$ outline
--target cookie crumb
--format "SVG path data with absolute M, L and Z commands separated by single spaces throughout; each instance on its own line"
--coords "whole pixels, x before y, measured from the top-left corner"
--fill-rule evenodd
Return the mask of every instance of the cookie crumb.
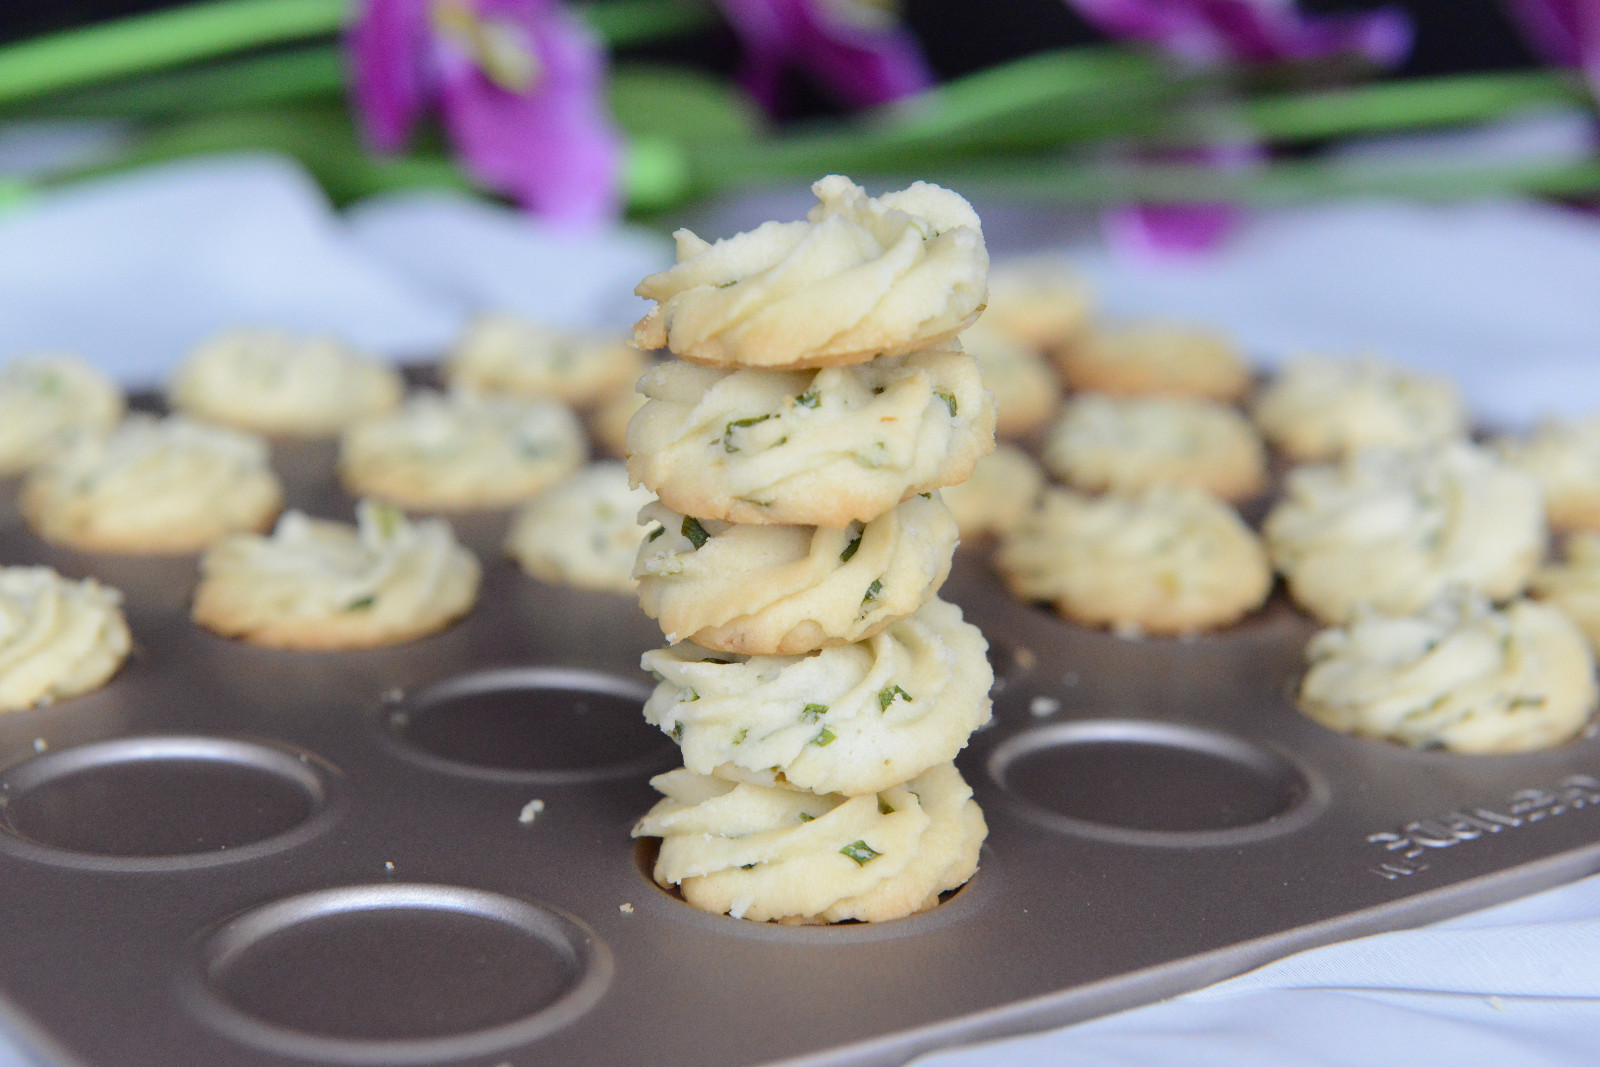
M 1036 717 L 1046 717 L 1054 714 L 1060 710 L 1061 704 L 1059 700 L 1046 696 L 1036 696 L 1031 700 L 1029 710 Z
M 386 872 L 390 872 L 392 873 L 395 869 L 395 864 L 391 861 L 385 861 L 384 866 Z
M 533 799 L 523 806 L 518 815 L 518 821 L 525 825 L 532 824 L 538 815 L 545 810 L 545 803 L 540 799 Z
M 632 914 L 635 910 L 633 905 L 631 903 L 625 902 L 619 906 L 619 911 L 624 914 Z
M 48 743 L 43 737 L 33 739 L 32 746 L 33 750 L 37 753 L 45 752 L 48 748 Z
M 1015 651 L 1013 657 L 1016 664 L 1020 669 L 1027 670 L 1031 669 L 1035 666 L 1036 660 L 1036 655 L 1032 650 L 1026 647 L 1018 647 Z

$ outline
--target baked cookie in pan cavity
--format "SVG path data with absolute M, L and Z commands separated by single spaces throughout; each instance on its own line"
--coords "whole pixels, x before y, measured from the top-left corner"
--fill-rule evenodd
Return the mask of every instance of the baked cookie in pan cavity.
M 1504 437 L 1495 442 L 1496 451 L 1509 464 L 1532 475 L 1539 483 L 1544 495 L 1547 519 L 1556 530 L 1600 530 L 1600 415 L 1576 421 L 1553 418 L 1544 419 L 1526 437 Z
M 629 386 L 644 370 L 649 359 L 622 338 L 555 329 L 515 315 L 496 313 L 477 316 L 453 346 L 444 364 L 444 376 L 453 387 L 464 387 L 485 393 L 508 393 L 521 396 L 554 398 L 576 407 L 587 407 Z
M 331 337 L 303 336 L 279 330 L 241 329 L 225 332 L 197 346 L 177 369 L 166 389 L 171 407 L 194 417 L 271 436 L 314 438 L 335 435 L 356 420 L 396 408 L 405 389 L 399 372 L 390 364 L 360 352 Z
M 1028 453 L 1012 445 L 1000 443 L 994 452 L 980 459 L 968 481 L 940 490 L 940 496 L 955 518 L 960 537 L 967 540 L 989 535 L 1002 535 L 1015 527 L 1031 509 L 1047 481 L 1044 470 Z
M 1272 575 L 1262 543 L 1229 505 L 1194 487 L 1157 486 L 1138 494 L 1092 497 L 1063 489 L 1046 489 L 1035 508 L 1000 541 L 994 562 L 1010 591 L 1023 600 L 1051 602 L 1061 615 L 1087 625 L 1108 627 L 1122 635 L 1195 633 L 1227 625 L 1263 604 L 1272 586 Z
M 1468 415 L 1457 387 L 1447 379 L 1405 369 L 1374 357 L 1344 359 L 1302 354 L 1283 365 L 1258 397 L 1253 409 L 1254 422 L 1271 444 L 1298 462 L 1338 458 L 1363 448 L 1377 446 L 1416 450 L 1466 436 Z
M 873 518 L 912 496 L 967 479 L 979 457 L 993 450 L 994 405 L 974 362 L 954 342 L 907 355 L 812 371 L 721 370 L 678 361 L 658 365 L 639 384 L 649 400 L 628 426 L 628 474 L 680 514 L 741 523 L 841 527 Z
M 0 711 L 20 710 L 88 692 L 103 685 L 118 669 L 131 647 L 130 633 L 122 613 L 120 592 L 91 579 L 69 580 L 48 567 L 0 567 Z
M 667 348 L 680 358 L 715 367 L 810 368 L 850 364 L 917 351 L 953 337 L 976 319 L 986 303 L 988 259 L 977 214 L 960 195 L 924 181 L 873 199 L 846 177 L 831 175 L 811 186 L 818 201 L 803 222 L 766 222 L 751 231 L 710 244 L 684 228 L 676 232 L 678 265 L 643 279 L 634 292 L 658 303 L 633 329 L 640 349 Z
M 1188 485 L 1202 488 L 1232 503 L 1259 496 L 1266 486 L 1266 457 L 1263 443 L 1248 422 L 1235 409 L 1210 400 L 1180 397 L 1116 397 L 1088 392 L 1071 398 L 1049 433 L 1042 455 L 1046 467 L 1073 487 L 1090 491 L 1135 492 L 1154 485 Z
M 735 524 L 680 515 L 657 502 L 643 508 L 639 520 L 657 523 L 640 548 L 635 569 L 643 611 L 659 621 L 669 644 L 686 639 L 709 649 L 761 655 L 789 655 L 865 639 L 917 610 L 935 594 L 948 575 L 957 540 L 956 521 L 936 495 L 916 496 L 871 521 L 838 528 Z
M 357 504 L 355 525 L 287 512 L 269 536 L 237 535 L 222 540 L 202 557 L 192 613 L 196 623 L 219 634 L 270 647 L 316 650 L 368 648 L 404 642 L 433 633 L 469 611 L 476 600 L 481 569 L 474 555 L 456 541 L 448 522 L 437 518 L 412 521 L 393 505 L 364 500 Z
M 635 827 L 633 835 L 663 838 L 653 877 L 662 886 L 677 885 L 688 903 L 708 911 L 755 921 L 819 923 L 900 918 L 935 906 L 941 893 L 964 884 L 977 869 L 978 853 L 987 828 L 969 787 L 952 764 L 944 763 L 878 793 L 846 798 L 705 776 L 681 768 L 656 777 L 651 784 L 665 796 Z
M 1545 564 L 1535 572 L 1530 583 L 1530 591 L 1539 598 L 1559 608 L 1578 624 L 1596 651 L 1600 651 L 1600 533 L 1586 532 L 1572 535 L 1566 539 L 1563 562 Z
M 1061 387 L 1054 370 L 1044 356 L 988 325 L 985 318 L 963 333 L 960 340 L 963 347 L 977 361 L 985 387 L 993 394 L 996 411 L 996 435 L 1005 438 L 1025 437 L 1048 425 L 1061 406 Z
M 638 522 L 639 510 L 652 501 L 649 493 L 629 487 L 626 471 L 620 462 L 593 463 L 541 493 L 519 511 L 507 537 L 506 550 L 528 574 L 548 582 L 610 592 L 629 593 L 635 592 L 634 564 L 647 529 Z
M 1373 448 L 1356 453 L 1340 463 L 1298 468 L 1287 477 L 1284 497 L 1267 516 L 1264 531 L 1274 565 L 1285 577 L 1294 600 L 1324 622 L 1346 622 L 1359 604 L 1396 615 L 1417 611 L 1455 584 L 1475 589 L 1498 601 L 1521 593 L 1546 549 L 1546 528 L 1540 490 L 1532 477 L 1497 460 L 1489 451 L 1461 442 L 1452 442 L 1417 452 Z
M 1462 753 L 1500 753 L 1536 750 L 1560 744 L 1579 734 L 1597 705 L 1593 655 L 1576 625 L 1556 608 L 1520 598 L 1497 610 L 1480 594 L 1456 588 L 1412 615 L 1388 615 L 1363 610 L 1348 625 L 1319 632 L 1307 647 L 1308 670 L 1299 689 L 1299 704 L 1308 716 L 1333 729 L 1418 747 L 1440 747 Z
M 282 486 L 269 465 L 267 443 L 253 435 L 176 416 L 163 419 L 134 413 L 107 436 L 85 436 L 31 472 L 22 486 L 19 505 L 30 528 L 45 540 L 89 551 L 134 554 L 183 554 L 198 551 L 228 533 L 264 529 L 282 507 Z
M 1088 332 L 1078 343 L 1056 349 L 1053 354 L 1063 380 L 1072 388 L 1118 395 L 1165 395 L 1188 396 L 1226 402 L 1241 399 L 1251 388 L 1250 369 L 1235 342 L 1225 334 L 1192 326 L 1159 322 L 1143 322 L 1101 327 Z
M 989 721 L 993 673 L 986 657 L 987 642 L 956 606 L 935 598 L 910 617 L 898 621 L 868 640 L 797 656 L 728 657 L 687 642 L 644 654 L 641 665 L 661 679 L 645 707 L 645 718 L 679 741 L 686 767 L 694 773 L 850 796 L 878 792 L 955 758 L 974 730 Z
M 1080 341 L 1089 328 L 1094 312 L 1092 292 L 1087 282 L 1068 264 L 1059 259 L 1044 256 L 993 263 L 988 276 L 988 304 L 982 320 L 985 325 L 1038 352 L 1048 353 Z
M 0 369 L 0 477 L 22 473 L 53 455 L 77 434 L 108 432 L 122 416 L 125 404 L 122 391 L 111 379 L 85 361 L 66 354 L 41 354 L 17 358 Z
M 588 458 L 587 440 L 577 416 L 558 401 L 482 395 L 465 391 L 414 393 L 398 411 L 359 422 L 342 435 L 338 468 L 341 481 L 354 495 L 376 497 L 414 508 L 448 510 L 505 507 L 525 500 L 580 468 Z

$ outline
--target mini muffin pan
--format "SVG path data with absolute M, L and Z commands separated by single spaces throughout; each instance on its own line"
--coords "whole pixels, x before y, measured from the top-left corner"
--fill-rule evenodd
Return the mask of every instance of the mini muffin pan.
M 630 826 L 656 799 L 648 777 L 677 764 L 677 748 L 640 715 L 649 684 L 637 661 L 661 636 L 631 598 L 554 587 L 524 576 L 499 551 L 505 515 L 470 516 L 457 527 L 485 564 L 481 602 L 465 620 L 426 640 L 374 651 L 325 653 L 257 649 L 196 629 L 187 618 L 195 560 L 95 556 L 46 546 L 24 529 L 10 484 L 0 491 L 0 549 L 7 564 L 46 563 L 71 576 L 94 575 L 122 590 L 136 650 L 110 685 L 90 695 L 0 718 L 0 886 L 8 933 L 0 941 L 0 1011 L 14 1037 L 46 1062 L 98 1064 L 606 1064 L 897 1063 L 931 1047 L 1079 1020 L 1191 989 L 1316 943 L 1429 920 L 1551 885 L 1600 867 L 1600 741 L 1587 737 L 1551 752 L 1487 758 L 1414 750 L 1333 734 L 1298 714 L 1291 698 L 1312 624 L 1279 597 L 1240 625 L 1210 637 L 1129 641 L 1077 626 L 1009 598 L 986 568 L 987 545 L 963 546 L 945 591 L 990 638 L 996 716 L 957 760 L 991 826 L 976 877 L 929 913 L 876 925 L 790 928 L 698 912 L 649 880 L 653 843 L 630 840 Z M 354 504 L 331 481 L 331 444 L 278 447 L 292 505 L 348 521 Z

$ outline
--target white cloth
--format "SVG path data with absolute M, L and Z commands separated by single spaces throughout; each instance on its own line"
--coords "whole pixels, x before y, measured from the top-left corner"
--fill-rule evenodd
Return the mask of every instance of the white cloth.
M 50 193 L 0 215 L 0 361 L 38 348 L 77 350 L 133 385 L 159 382 L 187 347 L 214 329 L 246 321 L 328 331 L 396 357 L 436 354 L 474 310 L 508 307 L 571 326 L 618 327 L 633 316 L 632 283 L 671 258 L 665 239 L 619 228 L 580 239 L 550 233 L 509 212 L 438 193 L 390 197 L 339 217 L 295 166 L 266 156 L 188 161 Z M 1457 377 L 1477 411 L 1495 422 L 1524 423 L 1545 409 L 1600 411 L 1600 222 L 1543 205 L 1503 202 L 1447 207 L 1376 203 L 1327 206 L 1259 216 L 1220 256 L 1191 263 L 1129 262 L 1095 247 L 1068 248 L 1116 313 L 1183 317 L 1230 327 L 1258 354 L 1312 347 L 1336 353 L 1373 350 Z M 991 1045 L 940 1052 L 924 1062 L 945 1067 L 1024 1063 L 1352 1066 L 1391 1062 L 1588 1064 L 1600 1025 L 1600 879 L 1593 879 L 1428 929 L 1387 934 L 1304 953 L 1199 993 L 1089 1023 Z M 23 1062 L 19 1051 L 0 1048 L 0 1067 Z

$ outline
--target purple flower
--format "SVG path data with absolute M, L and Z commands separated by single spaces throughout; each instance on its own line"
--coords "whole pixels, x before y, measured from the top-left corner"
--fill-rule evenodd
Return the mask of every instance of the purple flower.
M 897 23 L 892 0 L 718 0 L 745 50 L 741 82 L 772 114 L 782 111 L 781 87 L 784 72 L 793 68 L 808 77 L 821 90 L 852 109 L 875 106 L 921 91 L 933 84 L 934 78 L 915 39 Z
M 1596 96 L 1600 99 L 1600 0 L 1507 0 L 1510 13 L 1536 50 L 1552 63 L 1565 66 L 1582 67 Z
M 1083 18 L 1111 36 L 1145 41 L 1185 60 L 1204 65 L 1227 62 L 1268 62 L 1318 59 L 1347 54 L 1361 55 L 1376 65 L 1391 66 L 1403 60 L 1411 47 L 1413 32 L 1408 18 L 1398 9 L 1387 8 L 1356 14 L 1313 16 L 1298 13 L 1291 0 L 1067 0 Z
M 417 120 L 429 109 L 438 108 L 453 146 L 470 174 L 490 189 L 513 198 L 535 213 L 560 221 L 589 223 L 617 213 L 621 142 L 608 121 L 602 101 L 605 55 L 583 26 L 555 0 L 366 0 L 348 38 L 355 100 L 364 131 L 374 147 L 385 152 L 400 151 Z

